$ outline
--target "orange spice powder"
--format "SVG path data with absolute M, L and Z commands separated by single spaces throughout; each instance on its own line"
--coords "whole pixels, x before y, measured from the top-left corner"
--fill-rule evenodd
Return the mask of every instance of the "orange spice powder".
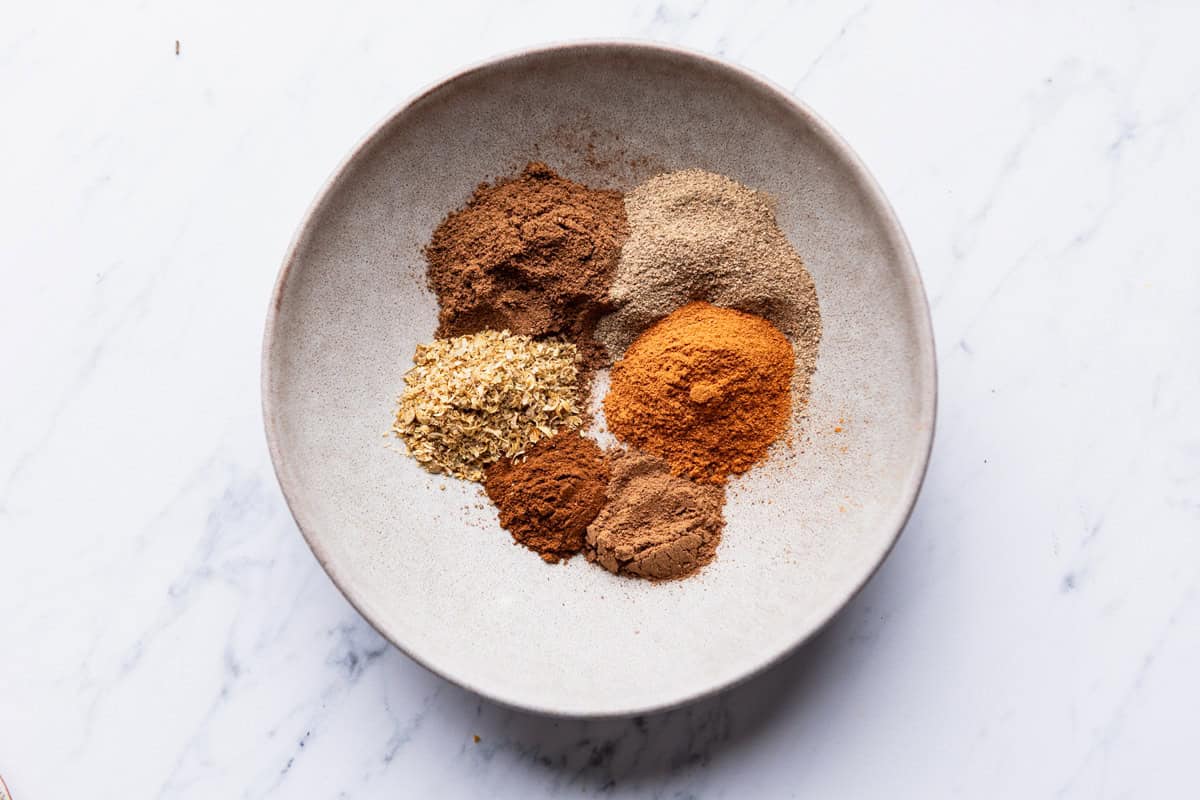
M 794 350 L 782 332 L 761 317 L 701 302 L 692 302 L 669 315 L 643 333 L 613 368 L 611 386 L 603 404 L 610 429 L 620 440 L 667 460 L 673 473 L 704 483 L 723 483 L 730 474 L 742 473 L 765 456 L 768 447 L 787 429 L 791 409 L 790 382 L 794 365 Z

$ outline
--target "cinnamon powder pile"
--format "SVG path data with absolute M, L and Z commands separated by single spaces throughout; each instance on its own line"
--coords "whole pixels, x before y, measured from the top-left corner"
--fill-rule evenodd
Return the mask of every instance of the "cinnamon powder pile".
M 666 462 L 656 457 L 630 450 L 615 456 L 612 461 L 612 475 L 607 492 L 608 502 L 587 530 L 586 557 L 614 574 L 657 580 L 669 580 L 689 576 L 713 559 L 724 525 L 724 490 L 721 486 L 700 485 L 671 474 Z
M 479 186 L 464 208 L 448 215 L 438 226 L 425 250 L 429 282 L 440 304 L 438 338 L 494 329 L 535 336 L 558 335 L 578 345 L 584 373 L 608 363 L 607 351 L 593 337 L 598 318 L 609 309 L 608 294 L 628 228 L 622 195 L 617 191 L 593 189 L 561 177 L 544 163 L 530 162 L 519 176 Z
M 559 434 L 543 440 L 529 449 L 524 460 L 517 463 L 507 460 L 497 462 L 486 470 L 485 490 L 498 509 L 500 523 L 520 543 L 540 554 L 543 560 L 552 563 L 569 558 L 583 548 L 586 529 L 605 504 L 610 471 L 606 456 L 594 441 L 573 432 Z

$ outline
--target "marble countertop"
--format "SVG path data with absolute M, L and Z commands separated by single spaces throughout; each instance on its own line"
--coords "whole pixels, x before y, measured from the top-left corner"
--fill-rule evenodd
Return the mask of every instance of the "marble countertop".
M 0 32 L 0 270 L 0 376 L 0 771 L 16 798 L 524 797 L 1171 798 L 1193 794 L 1200 641 L 1200 74 L 1200 9 L 1112 2 L 1024 3 L 663 2 L 411 4 L 351 2 L 298 13 L 292 3 L 27 3 L 6 8 Z M 762 73 L 802 97 L 839 130 L 875 172 L 906 227 L 926 281 L 938 342 L 941 394 L 937 440 L 923 494 L 900 544 L 869 586 L 818 639 L 768 673 L 724 695 L 666 714 L 600 723 L 547 719 L 501 708 L 432 676 L 386 644 L 339 595 L 300 538 L 271 473 L 259 413 L 259 346 L 267 297 L 290 236 L 324 177 L 366 130 L 411 93 L 467 63 L 540 42 L 627 36 L 667 41 L 724 57 Z

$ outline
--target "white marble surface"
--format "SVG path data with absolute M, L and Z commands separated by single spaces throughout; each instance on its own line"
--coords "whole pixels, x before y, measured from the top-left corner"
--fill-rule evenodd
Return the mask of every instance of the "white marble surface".
M 486 796 L 1168 798 L 1194 796 L 1200 663 L 1200 65 L 1195 3 L 1024 3 L 656 2 L 411 4 L 350 2 L 297 12 L 292 3 L 8 3 L 0 29 L 0 600 L 0 770 L 16 798 L 482 797 Z M 268 293 L 292 230 L 326 174 L 363 132 L 412 92 L 464 64 L 533 43 L 614 36 L 661 39 L 727 57 L 790 87 L 842 132 L 877 174 L 908 230 L 932 299 L 941 374 L 940 428 L 925 489 L 904 538 L 873 582 L 817 641 L 766 675 L 720 697 L 660 717 L 587 723 L 545 719 L 499 708 L 428 674 L 388 646 L 349 607 L 314 561 L 284 507 L 266 456 L 258 405 L 259 340 Z

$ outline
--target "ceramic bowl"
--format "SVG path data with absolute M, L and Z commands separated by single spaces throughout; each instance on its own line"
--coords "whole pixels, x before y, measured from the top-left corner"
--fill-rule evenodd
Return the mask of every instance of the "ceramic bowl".
M 812 636 L 864 585 L 895 543 L 918 494 L 932 442 L 936 388 L 934 348 L 924 291 L 904 234 L 882 192 L 847 145 L 806 106 L 755 76 L 707 57 L 657 46 L 599 42 L 525 52 L 464 71 L 405 104 L 362 141 L 333 175 L 302 222 L 281 270 L 267 319 L 263 361 L 263 403 L 269 448 L 280 483 L 299 528 L 332 580 L 377 630 L 417 662 L 450 681 L 504 704 L 550 714 L 586 716 L 632 715 L 678 705 L 729 686 L 769 666 Z M 416 344 L 432 339 L 437 305 L 426 285 L 421 248 L 444 215 L 461 206 L 480 182 L 515 173 L 534 158 L 586 184 L 626 189 L 662 170 L 696 167 L 725 174 L 778 199 L 777 219 L 814 277 L 824 323 L 810 405 L 790 447 L 778 446 L 767 463 L 730 482 L 726 530 L 715 561 L 691 579 L 658 584 L 615 576 L 580 558 L 549 566 L 502 531 L 478 485 L 426 473 L 385 437 Z

